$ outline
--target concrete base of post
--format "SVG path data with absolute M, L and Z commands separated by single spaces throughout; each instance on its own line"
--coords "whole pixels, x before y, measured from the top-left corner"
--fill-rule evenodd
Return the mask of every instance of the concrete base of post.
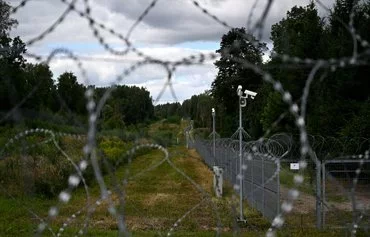
M 213 170 L 214 174 L 213 184 L 215 192 L 216 197 L 220 198 L 221 196 L 222 198 L 223 188 L 223 169 L 217 166 L 213 166 Z
M 247 224 L 247 218 L 246 220 L 243 216 L 242 220 L 239 216 L 237 219 L 237 221 L 238 223 Z

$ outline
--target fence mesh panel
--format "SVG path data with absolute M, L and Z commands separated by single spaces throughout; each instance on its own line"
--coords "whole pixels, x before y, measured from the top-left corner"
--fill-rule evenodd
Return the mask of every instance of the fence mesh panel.
M 279 181 L 278 177 L 279 173 L 279 157 L 275 157 L 267 154 L 266 153 L 262 154 L 257 151 L 253 152 L 251 147 L 262 144 L 250 142 L 242 142 L 243 153 L 242 164 L 246 166 L 246 170 L 242 173 L 243 179 L 243 198 L 246 199 L 251 207 L 256 209 L 261 212 L 263 216 L 272 221 L 275 216 L 279 214 L 280 197 L 279 194 Z M 213 156 L 213 146 L 212 141 L 197 139 L 190 143 L 192 148 L 195 148 L 203 158 L 205 162 L 209 167 L 216 166 L 223 168 L 224 172 L 224 178 L 228 180 L 232 185 L 239 185 L 240 172 L 239 155 L 239 141 L 228 139 L 218 139 L 216 142 L 215 152 L 216 156 Z

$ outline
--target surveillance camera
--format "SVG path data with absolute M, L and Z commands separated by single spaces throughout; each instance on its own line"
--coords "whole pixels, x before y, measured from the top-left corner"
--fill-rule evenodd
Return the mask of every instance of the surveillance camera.
M 247 98 L 249 95 L 253 100 L 254 98 L 257 94 L 257 93 L 252 91 L 246 90 L 245 91 L 246 96 L 247 94 Z

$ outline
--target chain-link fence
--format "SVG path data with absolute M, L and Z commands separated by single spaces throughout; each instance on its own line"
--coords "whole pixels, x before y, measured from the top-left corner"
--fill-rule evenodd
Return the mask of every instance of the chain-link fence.
M 243 178 L 242 187 L 242 197 L 247 200 L 250 206 L 261 212 L 263 216 L 270 220 L 279 214 L 280 198 L 280 182 L 279 177 L 280 163 L 280 159 L 283 154 L 284 146 L 276 140 L 265 140 L 249 142 L 242 142 L 242 168 L 241 170 L 239 159 L 239 141 L 231 139 L 217 139 L 215 142 L 215 148 L 213 148 L 213 141 L 197 139 L 191 143 L 191 147 L 195 148 L 204 159 L 205 163 L 209 166 L 218 166 L 224 169 L 224 178 L 235 186 L 240 185 L 240 178 Z M 287 146 L 285 149 L 289 149 Z
M 351 160 L 337 159 L 323 162 L 322 170 L 323 172 L 323 200 L 325 204 L 324 206 L 323 217 L 324 225 L 331 227 L 342 228 L 346 228 L 351 227 L 353 222 L 358 223 L 356 228 L 351 231 L 356 231 L 357 228 L 368 229 L 370 226 L 369 209 L 370 211 L 370 164 L 369 160 Z M 341 218 L 332 218 L 340 214 Z
M 251 73 L 257 75 L 251 79 L 260 85 L 268 85 L 273 91 L 260 87 L 259 98 L 266 98 L 265 105 L 258 110 L 264 115 L 264 135 L 257 141 L 240 143 L 231 139 L 219 139 L 214 143 L 202 140 L 189 141 L 194 137 L 189 126 L 184 133 L 187 143 L 197 149 L 209 166 L 217 165 L 225 170 L 224 175 L 250 204 L 272 221 L 271 226 L 265 228 L 267 236 L 276 236 L 276 231 L 288 223 L 294 227 L 295 210 L 309 205 L 319 210 L 325 206 L 324 219 L 327 226 L 341 226 L 355 234 L 358 226 L 368 224 L 368 175 L 369 166 L 363 165 L 369 158 L 369 142 L 366 138 L 341 140 L 335 138 L 310 136 L 311 129 L 322 134 L 348 136 L 368 136 L 368 87 L 365 80 L 370 62 L 370 47 L 367 31 L 369 15 L 368 1 L 335 1 L 340 5 L 330 10 L 324 1 L 314 0 L 316 7 L 292 8 L 279 23 L 270 21 L 277 19 L 278 10 L 273 0 L 248 2 L 246 8 L 232 1 L 190 1 L 132 1 L 131 9 L 109 2 L 85 0 L 39 1 L 26 0 L 10 1 L 13 6 L 8 6 L 1 0 L 0 34 L 1 88 L 2 108 L 0 112 L 1 134 L 0 162 L 4 172 L 0 177 L 5 179 L 10 187 L 15 187 L 14 179 L 23 174 L 24 178 L 18 188 L 29 192 L 32 162 L 34 176 L 39 178 L 41 190 L 58 199 L 54 202 L 45 199 L 43 203 L 31 205 L 19 198 L 15 210 L 24 207 L 21 217 L 27 211 L 33 215 L 30 223 L 20 218 L 3 218 L 17 220 L 17 226 L 2 225 L 2 231 L 37 225 L 32 230 L 38 237 L 48 230 L 54 236 L 60 236 L 67 229 L 79 236 L 87 234 L 89 227 L 101 225 L 102 219 L 94 222 L 91 218 L 101 206 L 111 217 L 104 229 L 117 229 L 118 236 L 130 236 L 134 225 L 129 220 L 127 189 L 133 188 L 126 184 L 133 179 L 131 165 L 122 166 L 122 172 L 117 172 L 120 164 L 130 164 L 138 150 L 157 149 L 163 153 L 163 159 L 159 159 L 148 169 L 141 168 L 139 174 L 147 173 L 164 164 L 190 182 L 204 198 L 191 204 L 191 209 L 184 211 L 175 206 L 176 221 L 162 225 L 155 220 L 145 221 L 147 213 L 138 218 L 137 214 L 131 216 L 146 224 L 168 230 L 169 237 L 190 212 L 205 205 L 205 201 L 215 205 L 205 189 L 198 186 L 191 176 L 178 168 L 170 158 L 170 150 L 156 143 L 168 143 L 137 138 L 122 121 L 126 114 L 116 109 L 131 103 L 135 104 L 144 99 L 126 100 L 122 98 L 112 105 L 108 103 L 120 84 L 147 86 L 154 85 L 154 103 L 160 102 L 166 93 L 177 102 L 177 92 L 193 89 L 198 86 L 184 87 L 173 80 L 176 73 L 188 82 L 183 70 L 193 67 L 212 65 L 222 59 L 231 63 L 237 76 L 216 76 L 226 82 L 230 79 L 239 79 L 248 86 Z M 218 42 L 220 33 L 244 25 L 247 33 L 238 34 L 242 40 L 231 40 L 229 46 L 209 50 L 185 49 L 172 51 L 172 46 L 183 43 Z M 272 63 L 255 61 L 248 53 L 234 54 L 246 43 L 255 47 L 267 37 L 274 47 L 270 50 Z M 54 84 L 49 65 L 55 75 L 59 74 L 61 68 L 75 72 L 81 84 L 74 83 L 79 99 L 71 99 L 75 90 L 59 90 Z M 100 135 L 114 132 L 104 128 L 103 124 L 118 128 L 118 134 L 136 141 L 124 151 L 115 148 L 112 144 L 123 147 L 122 141 L 106 142 L 107 153 L 98 141 Z M 299 173 L 281 165 L 283 158 L 303 165 Z M 80 192 L 76 192 L 77 186 L 84 186 L 87 202 L 71 203 Z M 18 19 L 22 41 L 7 35 Z M 316 218 L 320 223 L 321 213 L 310 209 L 301 211 L 301 216 Z M 300 132 L 290 141 L 289 136 L 279 135 L 269 137 L 276 127 L 277 131 Z M 219 223 L 206 227 L 199 221 L 200 230 L 216 230 L 218 237 L 223 228 Z M 349 163 L 324 162 L 344 155 L 351 155 Z M 4 161 L 14 162 L 23 166 L 11 175 L 9 166 Z M 10 201 L 12 190 L 1 186 L 1 190 Z M 70 204 L 79 208 L 68 213 L 62 208 Z M 104 82 L 112 88 L 100 91 L 96 86 Z M 274 24 L 274 40 L 267 36 L 271 24 Z M 133 205 L 141 213 L 148 209 L 142 205 Z M 165 204 L 173 203 L 171 199 L 158 195 Z M 143 114 L 142 106 L 136 106 L 134 114 Z M 55 137 L 66 137 L 66 143 L 58 143 Z M 236 134 L 244 138 L 242 123 Z M 214 219 L 220 219 L 216 208 L 212 208 Z M 69 226 L 77 219 L 82 225 Z M 204 73 L 195 76 L 197 84 Z M 88 32 L 97 43 L 91 44 Z M 342 212 L 344 204 L 349 206 L 348 211 Z M 166 41 L 168 47 L 156 47 Z M 30 150 L 51 143 L 49 147 Z M 100 47 L 108 53 L 94 51 Z M 280 196 L 284 200 L 279 211 Z M 54 223 L 61 225 L 59 230 L 54 228 Z M 145 134 L 146 128 L 141 128 L 140 134 Z M 80 40 L 72 42 L 68 36 Z M 97 195 L 89 190 L 100 190 Z M 27 235 L 20 230 L 16 235 Z M 232 13 L 229 18 L 223 13 Z M 166 78 L 162 83 L 157 78 Z M 317 12 L 327 16 L 321 18 Z M 133 99 L 136 93 L 129 93 Z M 101 61 L 97 66 L 93 61 Z M 71 213 L 70 218 L 62 219 Z M 108 181 L 106 173 L 112 178 Z M 344 196 L 348 202 L 341 201 Z
M 301 228 L 342 228 L 350 230 L 353 223 L 359 223 L 357 228 L 368 229 L 369 225 L 369 218 L 370 194 L 369 190 L 370 180 L 370 161 L 348 157 L 353 159 L 329 159 L 330 150 L 335 150 L 337 155 L 341 152 L 338 146 L 332 146 L 341 142 L 337 139 L 327 139 L 331 145 L 325 144 L 325 138 L 311 136 L 316 161 L 306 161 L 306 169 L 300 170 L 300 164 L 295 158 L 296 148 L 289 135 L 279 134 L 263 140 L 242 142 L 242 163 L 243 169 L 240 168 L 240 141 L 228 138 L 212 140 L 195 139 L 190 142 L 190 147 L 195 148 L 209 167 L 216 166 L 223 168 L 224 176 L 234 187 L 240 185 L 240 177 L 243 178 L 242 187 L 243 199 L 247 200 L 250 206 L 260 211 L 263 216 L 270 220 L 279 214 L 281 201 L 289 198 L 289 189 L 293 184 L 291 178 L 299 173 L 305 179 L 298 188 L 300 194 L 295 207 L 288 221 Z M 320 155 L 320 159 L 316 156 L 316 152 Z M 327 160 L 321 158 L 324 154 Z M 291 166 L 297 164 L 297 169 Z M 343 218 L 336 218 L 337 214 Z

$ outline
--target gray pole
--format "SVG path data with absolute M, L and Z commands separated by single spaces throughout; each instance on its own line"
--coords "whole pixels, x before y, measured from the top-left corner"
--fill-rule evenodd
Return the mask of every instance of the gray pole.
M 246 223 L 246 220 L 243 215 L 243 178 L 244 180 L 243 173 L 243 157 L 242 144 L 243 132 L 245 132 L 242 126 L 242 107 L 246 107 L 246 100 L 249 96 L 253 99 L 257 94 L 256 92 L 245 90 L 245 96 L 243 96 L 242 87 L 240 84 L 237 89 L 237 94 L 239 98 L 239 129 L 238 127 L 239 133 L 239 178 L 240 206 L 240 216 L 239 221 Z M 252 181 L 252 185 L 253 187 L 253 183 Z
M 254 173 L 253 171 L 255 166 L 254 163 L 254 158 L 252 158 L 251 163 L 250 169 L 251 175 L 251 199 L 252 207 L 255 208 L 254 192 Z
M 213 137 L 213 151 L 214 165 L 216 161 L 215 148 L 215 138 L 216 138 L 215 134 L 216 136 L 215 131 L 215 110 L 213 107 L 212 109 L 213 125 L 213 133 L 212 131 Z M 216 165 L 218 165 L 217 163 Z
M 186 131 L 186 146 L 188 150 L 189 148 L 189 133 L 190 132 Z
M 322 208 L 323 206 L 322 221 L 322 226 L 324 229 L 325 223 L 325 216 L 326 212 L 324 203 L 325 205 L 326 203 L 326 195 L 325 190 L 326 186 L 325 181 L 326 183 L 326 175 L 325 171 L 326 173 L 325 167 L 326 163 L 324 160 L 324 164 L 323 162 L 322 167 L 322 195 L 323 193 L 322 197 L 323 203 Z
M 262 154 L 262 165 L 261 163 L 262 169 L 262 213 L 264 217 L 266 216 L 265 213 L 265 184 L 264 169 L 264 157 Z
M 317 219 L 316 224 L 317 228 L 320 229 L 322 228 L 322 224 L 321 217 L 322 217 L 321 212 L 321 175 L 321 162 L 316 159 L 316 221 Z
M 242 165 L 242 112 L 241 101 L 239 101 L 239 165 L 240 183 L 240 221 L 242 221 L 244 220 L 243 213 L 243 184 Z
M 281 214 L 280 213 L 280 171 L 279 171 L 277 175 L 277 215 Z M 278 160 L 278 165 L 280 170 L 280 159 L 280 157 Z

